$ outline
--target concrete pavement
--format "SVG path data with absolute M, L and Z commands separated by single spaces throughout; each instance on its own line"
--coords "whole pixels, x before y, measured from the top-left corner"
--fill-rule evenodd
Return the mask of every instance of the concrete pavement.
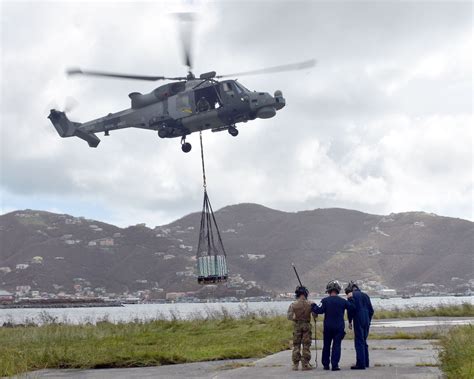
M 428 340 L 371 340 L 369 344 L 370 348 L 371 368 L 363 371 L 350 370 L 350 366 L 355 362 L 355 353 L 352 340 L 343 340 L 342 355 L 340 366 L 342 370 L 338 372 L 324 371 L 319 361 L 317 370 L 296 372 L 291 370 L 291 351 L 287 350 L 258 360 L 239 360 L 204 362 L 154 367 L 122 369 L 76 370 L 43 370 L 25 374 L 21 378 L 85 378 L 92 379 L 159 378 L 211 378 L 215 379 L 248 378 L 369 378 L 403 378 L 410 379 L 441 378 L 441 371 L 435 365 L 437 360 L 436 341 Z M 318 341 L 318 361 L 321 355 L 321 341 Z M 315 352 L 313 349 L 313 361 Z

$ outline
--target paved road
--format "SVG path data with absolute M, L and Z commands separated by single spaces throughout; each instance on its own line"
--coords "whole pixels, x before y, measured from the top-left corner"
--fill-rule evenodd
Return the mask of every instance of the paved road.
M 370 340 L 371 368 L 364 371 L 358 371 L 350 370 L 350 366 L 355 360 L 353 341 L 344 339 L 341 364 L 342 371 L 337 372 L 323 371 L 321 365 L 316 370 L 295 372 L 291 370 L 291 354 L 289 350 L 274 354 L 259 360 L 243 360 L 207 362 L 143 368 L 88 370 L 43 370 L 27 374 L 21 378 L 86 378 L 90 379 L 153 378 L 205 378 L 222 379 L 239 378 L 321 378 L 325 377 L 338 378 L 434 378 L 441 378 L 441 371 L 436 367 L 429 366 L 436 364 L 437 351 L 435 347 L 436 341 L 424 340 Z M 319 359 L 321 352 L 317 350 Z
M 462 325 L 467 325 L 469 324 L 474 325 L 474 317 L 418 317 L 420 318 L 394 319 L 373 320 L 371 326 L 370 332 L 380 334 L 393 334 L 398 332 L 415 333 L 420 333 L 429 331 L 438 332 L 443 332 L 455 326 Z

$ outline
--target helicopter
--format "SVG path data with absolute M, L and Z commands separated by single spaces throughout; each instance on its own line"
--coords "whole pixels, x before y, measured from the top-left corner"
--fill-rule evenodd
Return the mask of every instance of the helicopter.
M 185 138 L 192 133 L 209 129 L 215 132 L 227 130 L 230 135 L 236 137 L 238 133 L 237 124 L 258 118 L 263 119 L 274 117 L 277 111 L 285 107 L 286 103 L 281 90 L 276 90 L 273 96 L 265 92 L 250 91 L 237 80 L 233 79 L 218 80 L 219 79 L 303 69 L 312 67 L 315 63 L 314 59 L 296 63 L 256 70 L 218 76 L 215 71 L 206 72 L 196 77 L 192 71 L 192 61 L 190 45 L 183 39 L 184 63 L 187 67 L 187 76 L 178 77 L 152 76 L 116 73 L 75 68 L 66 70 L 67 75 L 80 75 L 113 78 L 152 81 L 168 80 L 172 82 L 160 86 L 149 93 L 143 94 L 134 91 L 128 95 L 131 101 L 130 108 L 83 123 L 71 122 L 64 111 L 51 109 L 48 117 L 58 133 L 60 137 L 77 137 L 87 142 L 90 147 L 98 147 L 100 140 L 95 133 L 103 132 L 105 137 L 110 135 L 110 131 L 132 127 L 157 131 L 159 138 L 181 138 L 181 150 L 186 153 L 191 152 L 192 145 Z

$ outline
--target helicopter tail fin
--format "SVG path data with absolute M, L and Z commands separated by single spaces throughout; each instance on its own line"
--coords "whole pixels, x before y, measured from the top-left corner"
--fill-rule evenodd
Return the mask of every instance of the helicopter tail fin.
M 81 123 L 73 122 L 69 120 L 64 112 L 59 111 L 52 109 L 48 117 L 51 121 L 60 136 L 64 138 L 69 137 L 75 136 L 82 139 L 86 141 L 90 147 L 97 147 L 101 140 L 93 133 L 86 132 L 80 129 Z

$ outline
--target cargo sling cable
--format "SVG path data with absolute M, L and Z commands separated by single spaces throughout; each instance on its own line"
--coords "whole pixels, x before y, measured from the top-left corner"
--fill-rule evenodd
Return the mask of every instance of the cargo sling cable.
M 207 192 L 207 186 L 203 146 L 202 135 L 200 131 L 200 140 L 203 182 L 204 195 L 198 244 L 197 253 L 198 284 L 209 284 L 227 281 L 228 274 L 225 249 L 221 237 L 208 195 Z

